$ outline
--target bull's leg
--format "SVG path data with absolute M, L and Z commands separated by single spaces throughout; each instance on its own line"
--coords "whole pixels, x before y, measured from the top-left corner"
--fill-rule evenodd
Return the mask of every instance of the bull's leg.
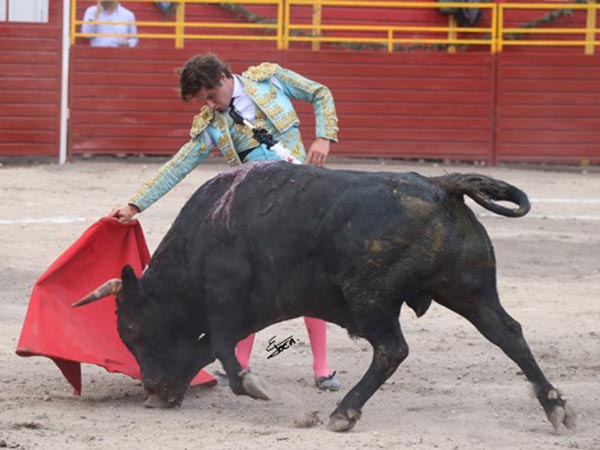
M 503 350 L 505 354 L 519 366 L 527 378 L 532 384 L 536 396 L 546 413 L 548 418 L 556 430 L 562 422 L 567 428 L 576 428 L 576 415 L 559 393 L 548 381 L 535 360 L 523 335 L 521 325 L 508 314 L 501 305 L 495 289 L 480 294 L 468 297 L 460 300 L 447 298 L 443 299 L 435 298 L 438 302 L 461 315 L 471 322 L 486 338 Z
M 378 320 L 368 321 L 371 326 L 361 327 L 365 338 L 372 344 L 374 351 L 373 358 L 370 366 L 358 384 L 351 389 L 331 415 L 327 428 L 332 431 L 346 431 L 352 428 L 360 417 L 362 407 L 376 391 L 395 371 L 399 365 L 408 356 L 408 346 L 402 334 L 396 313 L 393 320 Z
M 247 395 L 257 399 L 268 400 L 269 396 L 259 382 L 258 378 L 247 370 L 243 370 L 235 354 L 235 347 L 239 339 L 245 337 L 238 334 L 244 331 L 246 319 L 244 310 L 245 300 L 250 289 L 249 284 L 252 274 L 251 265 L 236 249 L 224 247 L 212 253 L 210 270 L 204 274 L 206 298 L 211 310 L 210 318 L 211 336 L 214 356 L 220 360 L 228 376 L 231 390 L 238 395 Z
M 227 343 L 215 343 L 215 355 L 221 362 L 229 378 L 229 385 L 232 391 L 238 395 L 247 395 L 256 399 L 265 400 L 270 400 L 270 397 L 261 384 L 258 378 L 248 370 L 243 370 L 235 354 L 235 340 Z

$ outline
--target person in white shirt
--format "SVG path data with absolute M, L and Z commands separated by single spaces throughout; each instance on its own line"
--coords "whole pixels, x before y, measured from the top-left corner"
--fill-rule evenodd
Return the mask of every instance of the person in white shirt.
M 119 1 L 98 1 L 97 5 L 91 6 L 87 9 L 84 15 L 84 23 L 81 29 L 84 34 L 110 34 L 113 36 L 106 36 L 90 37 L 90 43 L 92 47 L 117 47 L 122 46 L 135 47 L 138 42 L 137 37 L 131 36 L 126 37 L 121 35 L 137 35 L 137 30 L 134 13 L 121 5 Z M 114 24 L 110 23 L 104 24 L 91 24 L 86 22 L 115 22 Z

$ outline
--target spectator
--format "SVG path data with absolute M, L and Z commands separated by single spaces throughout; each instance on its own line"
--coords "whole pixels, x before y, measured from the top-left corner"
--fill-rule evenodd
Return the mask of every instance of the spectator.
M 173 16 L 178 6 L 178 4 L 170 2 L 155 2 L 156 6 L 163 12 L 165 19 L 169 18 Z
M 82 26 L 82 33 L 89 34 L 94 34 L 111 35 L 109 36 L 99 36 L 90 38 L 90 43 L 92 47 L 115 47 L 124 46 L 135 47 L 138 42 L 137 37 L 126 37 L 122 35 L 137 35 L 137 30 L 134 13 L 122 6 L 119 1 L 98 1 L 97 5 L 88 7 L 84 15 L 84 23 Z M 115 24 L 110 23 L 96 24 L 90 24 L 87 22 L 115 22 Z

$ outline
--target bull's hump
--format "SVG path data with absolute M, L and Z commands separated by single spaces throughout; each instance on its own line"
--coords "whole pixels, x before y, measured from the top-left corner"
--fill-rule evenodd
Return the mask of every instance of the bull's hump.
M 226 188 L 217 202 L 215 203 L 210 215 L 211 219 L 214 224 L 221 224 L 228 228 L 231 220 L 231 208 L 240 187 L 251 173 L 260 172 L 260 176 L 268 176 L 268 174 L 282 168 L 281 163 L 270 161 L 256 161 L 258 162 L 247 163 L 237 167 L 233 170 L 225 172 L 215 177 L 212 181 L 227 180 Z

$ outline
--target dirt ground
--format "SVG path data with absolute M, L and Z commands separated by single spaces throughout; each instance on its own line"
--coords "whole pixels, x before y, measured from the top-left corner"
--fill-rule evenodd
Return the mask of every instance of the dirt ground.
M 337 370 L 345 388 L 339 393 L 321 393 L 312 386 L 311 353 L 301 319 L 276 325 L 258 334 L 252 361 L 253 370 L 268 385 L 273 401 L 263 402 L 236 396 L 224 387 L 190 389 L 180 409 L 151 411 L 140 406 L 145 397 L 140 382 L 86 364 L 83 368 L 83 395 L 77 398 L 54 364 L 46 358 L 20 358 L 14 354 L 33 284 L 51 262 L 112 206 L 120 205 L 159 167 L 160 159 L 98 159 L 60 166 L 53 164 L 17 165 L 5 162 L 0 168 L 0 447 L 23 449 L 350 449 L 497 450 L 600 449 L 600 173 L 581 170 L 556 171 L 515 168 L 421 165 L 376 161 L 336 162 L 329 167 L 379 171 L 416 171 L 430 176 L 450 172 L 479 172 L 514 183 L 529 194 L 533 207 L 529 215 L 520 219 L 499 218 L 472 204 L 495 244 L 498 266 L 498 286 L 503 305 L 521 324 L 533 352 L 547 377 L 562 391 L 579 415 L 579 430 L 554 433 L 518 368 L 463 319 L 435 304 L 420 320 L 405 308 L 400 318 L 411 352 L 407 360 L 365 406 L 362 419 L 351 432 L 338 434 L 326 431 L 323 424 L 306 430 L 293 427 L 295 418 L 314 410 L 324 422 L 347 390 L 359 379 L 372 359 L 367 341 L 352 341 L 341 327 L 329 325 L 330 367 Z M 157 245 L 186 199 L 205 181 L 226 168 L 218 162 L 210 162 L 197 169 L 170 194 L 139 217 L 152 251 Z M 272 335 L 293 336 L 299 343 L 276 357 L 267 360 L 266 343 Z

